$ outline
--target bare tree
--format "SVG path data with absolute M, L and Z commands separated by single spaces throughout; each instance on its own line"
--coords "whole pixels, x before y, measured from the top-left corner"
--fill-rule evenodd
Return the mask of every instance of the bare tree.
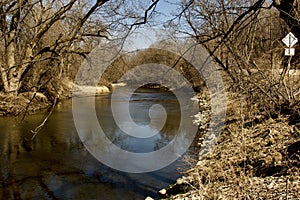
M 272 2 L 263 0 L 253 1 L 238 0 L 226 1 L 222 0 L 210 1 L 193 1 L 181 1 L 182 12 L 169 22 L 175 33 L 180 36 L 183 34 L 193 38 L 200 44 L 204 45 L 210 54 L 231 79 L 232 89 L 236 89 L 242 94 L 247 94 L 248 101 L 250 105 L 254 105 L 258 108 L 264 108 L 267 113 L 272 114 L 273 110 L 278 110 L 282 105 L 292 107 L 298 104 L 299 100 L 296 96 L 299 86 L 288 77 L 286 77 L 286 70 L 280 74 L 278 69 L 287 66 L 284 64 L 283 49 L 281 39 L 289 30 L 295 32 L 299 22 L 297 20 L 299 9 L 297 1 L 289 2 Z M 287 11 L 289 21 L 287 21 Z
M 9 1 L 1 1 L 0 6 L 1 13 L 0 18 L 0 35 L 4 42 L 3 47 L 3 53 L 1 60 L 1 77 L 5 92 L 17 94 L 20 88 L 22 79 L 32 66 L 44 60 L 60 60 L 64 52 L 72 51 L 72 44 L 77 41 L 81 41 L 88 34 L 99 37 L 103 37 L 103 30 L 98 29 L 97 34 L 93 33 L 86 33 L 82 30 L 93 13 L 108 0 L 98 0 L 93 3 L 80 3 L 83 1 L 74 0 L 66 1 L 44 0 L 11 0 Z M 75 11 L 79 13 L 79 17 L 71 13 Z M 53 31 L 55 26 L 57 31 L 54 36 Z M 66 21 L 72 22 L 67 25 Z M 80 7 L 83 12 L 79 12 Z M 44 41 L 44 45 L 40 44 Z

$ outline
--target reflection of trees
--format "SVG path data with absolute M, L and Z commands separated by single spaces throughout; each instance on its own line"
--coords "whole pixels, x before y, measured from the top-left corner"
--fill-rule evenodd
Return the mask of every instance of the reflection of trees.
M 20 142 L 23 134 L 29 132 L 31 126 L 35 126 L 34 122 L 38 121 L 43 115 L 36 115 L 28 116 L 25 122 L 18 126 L 14 126 L 15 121 L 4 124 L 0 128 L 8 131 L 0 135 L 0 168 L 1 172 L 0 179 L 0 199 L 22 199 L 43 198 L 45 197 L 55 199 L 60 197 L 60 195 L 65 193 L 64 188 L 72 186 L 71 191 L 67 191 L 72 195 L 76 194 L 75 188 L 80 189 L 88 187 L 87 185 L 95 186 L 104 185 L 103 180 L 109 183 L 125 184 L 128 184 L 128 180 L 134 183 L 139 182 L 138 189 L 140 192 L 146 189 L 157 190 L 145 181 L 144 179 L 140 185 L 140 180 L 122 173 L 117 174 L 112 170 L 108 171 L 114 175 L 109 175 L 102 173 L 104 166 L 99 167 L 99 163 L 95 159 L 90 156 L 83 146 L 75 130 L 70 109 L 71 108 L 67 107 L 54 112 L 47 124 L 40 133 L 38 138 L 34 142 L 34 147 L 31 152 L 26 152 L 21 146 Z M 149 90 L 150 95 L 143 99 L 144 92 L 136 97 L 142 101 L 134 101 L 134 103 L 151 106 L 151 104 L 158 103 L 162 104 L 167 111 L 168 115 L 164 128 L 160 131 L 158 136 L 145 140 L 141 139 L 142 145 L 147 143 L 152 145 L 150 151 L 160 148 L 168 144 L 171 139 L 176 135 L 179 124 L 180 118 L 179 106 L 170 93 L 166 92 L 151 93 Z M 102 128 L 107 129 L 113 134 L 108 135 L 111 141 L 125 149 L 131 148 L 128 145 L 135 145 L 138 141 L 125 134 L 120 131 L 111 116 L 111 112 L 107 112 L 110 108 L 110 99 L 103 97 L 96 97 L 96 104 L 97 114 Z M 151 177 L 146 180 L 152 179 L 156 181 L 163 181 L 158 179 L 166 177 Z M 148 116 L 138 114 L 136 117 L 142 120 Z M 132 112 L 140 113 L 140 107 L 134 109 L 134 106 Z M 82 186 L 76 183 L 83 180 L 86 181 Z M 151 128 L 156 129 L 155 124 Z M 35 187 L 35 190 L 27 189 Z M 134 140 L 134 144 L 129 142 Z M 88 117 L 84 119 L 89 121 Z M 64 184 L 60 185 L 62 181 Z
M 155 145 L 154 150 L 157 150 L 167 145 L 176 135 L 178 131 L 180 123 L 180 111 L 177 111 L 177 112 L 173 110 L 172 113 L 171 113 L 167 111 L 167 113 L 168 113 L 166 122 L 162 130 L 160 130 L 160 134 L 161 138 L 160 138 L 155 141 Z
M 189 138 L 189 134 L 193 134 L 192 127 L 195 126 L 191 121 L 191 123 L 183 124 L 183 127 L 180 128 L 181 119 L 179 114 L 175 115 L 168 115 L 168 119 L 164 127 L 160 132 L 160 134 L 162 138 L 155 141 L 155 146 L 154 150 L 156 150 L 160 149 L 169 144 L 171 140 L 174 140 L 179 141 L 177 140 L 185 141 L 185 138 Z M 173 151 L 176 152 L 176 149 Z M 183 135 L 181 136 L 178 135 Z M 177 144 L 175 147 L 176 148 Z
M 53 193 L 42 177 L 47 177 L 49 173 L 54 173 L 52 172 L 46 171 L 50 169 L 56 171 L 63 169 L 62 162 L 65 162 L 65 155 L 75 150 L 76 151 L 83 149 L 82 144 L 73 126 L 73 122 L 69 112 L 65 113 L 64 112 L 58 113 L 54 112 L 48 123 L 42 130 L 38 138 L 33 141 L 32 147 L 29 153 L 22 145 L 23 138 L 27 136 L 26 133 L 30 134 L 29 130 L 37 124 L 34 124 L 44 117 L 42 114 L 30 115 L 25 120 L 18 124 L 14 118 L 2 118 L 0 122 L 0 128 L 3 130 L 0 135 L 0 199 L 25 199 L 44 198 L 47 196 L 51 198 L 56 199 Z M 78 172 L 70 172 L 71 169 L 66 167 L 66 171 L 65 174 L 72 174 L 71 176 L 75 175 Z M 34 191 L 30 188 L 35 188 Z
M 176 98 L 172 92 L 145 89 L 139 89 L 128 99 L 115 99 L 112 101 L 120 101 L 116 103 L 123 104 L 123 101 L 130 101 L 129 106 L 130 113 L 133 121 L 141 126 L 146 126 L 150 123 L 149 112 L 152 105 L 159 104 L 165 108 L 167 114 L 167 118 L 163 127 L 160 131 L 161 124 L 161 113 L 157 113 L 157 116 L 152 116 L 152 125 L 149 129 L 149 131 L 157 132 L 157 135 L 145 139 L 135 138 L 121 131 L 115 122 L 112 116 L 112 112 L 110 108 L 110 99 L 98 99 L 96 104 L 98 119 L 102 129 L 109 139 L 111 141 L 116 145 L 123 149 L 135 152 L 147 152 L 156 150 L 168 144 L 174 137 L 177 133 L 180 123 L 181 117 L 180 106 Z M 123 123 L 127 123 L 126 119 L 125 117 Z M 119 114 L 122 114 L 122 110 L 119 110 Z M 121 105 L 119 109 L 123 109 Z M 142 149 L 137 149 L 141 146 Z

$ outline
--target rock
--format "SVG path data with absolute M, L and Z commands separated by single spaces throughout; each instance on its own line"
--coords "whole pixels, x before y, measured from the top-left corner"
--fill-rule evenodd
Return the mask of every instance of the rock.
M 145 200 L 154 200 L 154 199 L 150 197 L 146 197 Z
M 161 189 L 158 193 L 160 194 L 158 195 L 165 196 L 166 196 L 167 192 L 167 190 L 165 189 Z
M 178 178 L 176 182 L 176 184 L 183 184 L 184 182 L 184 180 L 180 178 Z

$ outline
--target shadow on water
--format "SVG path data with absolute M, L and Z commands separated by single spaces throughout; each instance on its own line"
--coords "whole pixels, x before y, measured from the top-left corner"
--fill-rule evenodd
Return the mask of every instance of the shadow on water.
M 112 169 L 102 164 L 89 154 L 80 140 L 75 128 L 72 116 L 72 109 L 71 102 L 69 101 L 59 105 L 45 126 L 33 142 L 28 150 L 22 143 L 24 137 L 28 137 L 31 130 L 42 121 L 44 114 L 38 114 L 29 116 L 20 124 L 17 123 L 15 118 L 11 117 L 0 118 L 0 199 L 143 199 L 148 196 L 157 197 L 157 191 L 173 183 L 179 176 L 178 172 L 178 167 L 184 167 L 184 163 L 179 160 L 165 168 L 155 172 L 138 174 L 126 173 Z M 96 107 L 98 117 L 108 136 L 117 145 L 128 148 L 128 150 L 139 152 L 146 152 L 163 147 L 174 137 L 174 133 L 178 127 L 178 120 L 180 120 L 180 113 L 178 110 L 178 103 L 172 99 L 171 93 L 167 92 L 142 90 L 132 98 L 131 108 L 132 116 L 138 124 L 149 123 L 149 117 L 146 111 L 151 106 L 151 102 L 159 102 L 169 109 L 168 115 L 168 119 L 165 126 L 157 137 L 143 141 L 128 137 L 122 133 L 112 119 L 110 109 L 110 100 L 109 96 L 101 96 L 96 98 Z

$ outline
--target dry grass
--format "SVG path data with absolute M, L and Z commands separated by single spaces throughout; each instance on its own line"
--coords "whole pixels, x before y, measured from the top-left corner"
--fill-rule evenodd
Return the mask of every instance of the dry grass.
M 257 120 L 261 116 L 251 117 L 250 111 L 254 108 L 249 107 L 245 99 L 239 95 L 229 94 L 228 115 L 226 124 L 222 134 L 218 140 L 218 144 L 210 154 L 197 162 L 195 166 L 191 168 L 181 180 L 184 184 L 189 186 L 188 191 L 184 194 L 180 194 L 170 197 L 172 199 L 300 199 L 300 161 L 299 152 L 291 156 L 288 151 L 289 146 L 296 143 L 300 138 L 300 123 L 293 125 L 289 125 L 289 115 L 280 115 L 277 119 L 268 118 L 264 118 Z

